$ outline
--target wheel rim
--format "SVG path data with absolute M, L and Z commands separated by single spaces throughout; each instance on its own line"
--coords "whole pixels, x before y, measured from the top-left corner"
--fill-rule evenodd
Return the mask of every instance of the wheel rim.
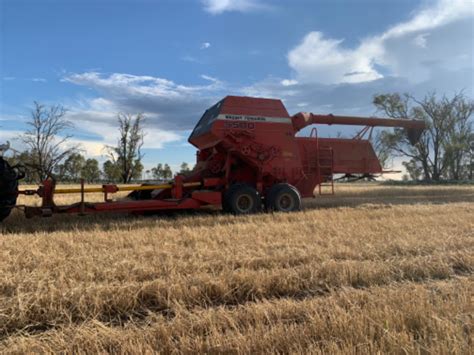
M 252 196 L 251 196 L 247 194 L 242 194 L 237 198 L 236 205 L 240 212 L 242 213 L 246 213 L 251 211 L 253 207 L 254 203 Z
M 291 211 L 294 209 L 295 203 L 294 199 L 292 195 L 288 193 L 284 193 L 280 195 L 278 200 L 278 204 L 281 211 Z

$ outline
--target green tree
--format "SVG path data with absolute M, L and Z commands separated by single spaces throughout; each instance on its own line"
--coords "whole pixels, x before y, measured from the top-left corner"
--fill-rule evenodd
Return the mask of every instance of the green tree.
M 447 168 L 446 178 L 454 180 L 469 179 L 469 169 L 471 154 L 471 147 L 474 134 L 472 130 L 472 124 L 469 120 L 471 114 L 474 110 L 474 101 L 469 102 L 468 100 L 457 100 L 454 104 L 455 106 L 451 114 L 455 116 L 451 118 L 452 124 L 448 132 L 446 141 L 444 143 L 445 155 L 444 157 Z
M 469 161 L 467 165 L 468 177 L 469 180 L 473 180 L 474 178 L 474 133 L 471 133 L 471 135 L 469 141 L 470 141 L 469 146 L 470 146 L 469 151 Z
M 184 175 L 188 174 L 191 170 L 188 164 L 189 163 L 183 162 L 180 167 L 180 169 L 179 174 L 183 174 Z
M 34 166 L 35 157 L 31 153 L 30 151 L 24 151 L 22 152 L 14 151 L 13 157 L 6 158 L 10 165 L 14 166 L 16 165 L 21 166 L 21 170 L 25 172 L 26 176 L 22 181 L 29 183 L 33 183 L 39 180 L 39 176 L 37 175 L 37 171 Z
M 169 165 L 167 164 L 165 164 L 163 168 L 163 179 L 171 179 L 173 175 L 172 171 Z
M 461 91 L 450 99 L 445 96 L 439 99 L 434 92 L 419 100 L 408 94 L 401 95 L 397 93 L 391 94 L 375 95 L 373 102 L 378 110 L 384 112 L 388 117 L 400 119 L 406 118 L 426 121 L 427 128 L 421 135 L 419 140 L 414 144 L 412 136 L 403 129 L 396 129 L 392 132 L 383 131 L 381 140 L 387 149 L 393 154 L 410 158 L 410 163 L 421 169 L 425 180 L 432 180 L 436 181 L 451 176 L 456 179 L 460 178 L 462 169 L 467 163 L 469 152 L 468 138 L 472 132 L 472 126 L 469 119 L 474 109 L 474 102 L 466 98 Z
M 160 162 L 157 166 L 151 169 L 152 174 L 153 178 L 154 179 L 159 180 L 164 179 L 163 172 L 163 166 Z
M 119 168 L 121 181 L 124 183 L 128 183 L 142 173 L 143 167 L 141 160 L 143 157 L 141 150 L 144 140 L 144 135 L 143 125 L 144 117 L 142 114 L 138 114 L 134 117 L 129 114 L 119 113 L 117 117 L 120 136 L 116 147 L 108 147 L 109 156 L 113 164 Z
M 417 181 L 421 179 L 423 175 L 423 172 L 421 168 L 414 159 L 409 160 L 411 161 L 406 162 L 402 162 L 402 164 L 405 168 L 407 172 L 407 177 L 414 181 Z
M 58 165 L 55 171 L 57 175 L 59 180 L 63 181 L 72 182 L 76 182 L 80 180 L 83 168 L 86 162 L 84 156 L 79 153 L 71 153 L 65 160 L 63 164 Z
M 144 167 L 140 160 L 136 160 L 135 162 L 134 160 L 134 167 L 131 180 L 141 180 Z
M 107 160 L 107 161 L 103 163 L 103 171 L 104 179 L 108 181 L 109 182 L 116 182 L 120 181 L 121 177 L 121 172 L 119 167 L 113 162 L 109 160 Z
M 86 160 L 84 166 L 82 167 L 81 174 L 82 178 L 86 180 L 89 183 L 94 183 L 100 180 L 100 177 L 101 173 L 99 167 L 99 162 L 95 159 L 90 158 Z
M 384 137 L 384 133 L 382 130 L 381 132 L 377 132 L 373 138 L 372 136 L 371 142 L 378 159 L 383 169 L 387 169 L 388 167 L 391 156 L 389 147 L 385 144 Z

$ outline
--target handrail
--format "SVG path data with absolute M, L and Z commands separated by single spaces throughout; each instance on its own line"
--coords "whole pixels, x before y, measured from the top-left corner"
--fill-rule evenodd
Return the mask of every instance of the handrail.
M 317 160 L 316 164 L 317 168 L 317 174 L 319 180 L 321 175 L 320 172 L 320 160 L 319 162 L 320 156 L 319 141 L 317 129 L 316 127 L 313 127 L 310 133 L 310 138 L 312 138 L 316 139 L 316 154 Z

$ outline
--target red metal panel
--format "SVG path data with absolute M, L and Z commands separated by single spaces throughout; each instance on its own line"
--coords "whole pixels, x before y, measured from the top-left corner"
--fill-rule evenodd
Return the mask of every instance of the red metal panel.
M 225 183 L 224 179 L 220 178 L 206 178 L 204 179 L 203 180 L 203 187 L 214 187 L 218 185 L 221 185 Z
M 220 112 L 222 114 L 231 114 L 246 115 L 272 117 L 290 117 L 286 109 L 281 100 L 277 99 L 257 98 L 249 97 L 227 96 L 224 100 Z
M 84 206 L 84 213 L 106 212 L 140 212 L 164 210 L 183 209 L 195 209 L 201 207 L 202 203 L 192 198 L 186 198 L 181 200 L 159 200 L 153 199 L 149 200 L 145 200 L 127 201 L 129 200 L 99 203 L 86 203 Z M 82 212 L 78 203 L 77 205 L 65 206 L 57 206 L 54 210 L 54 212 L 61 213 L 78 213 Z
M 200 201 L 206 204 L 216 205 L 221 204 L 221 201 L 222 193 L 218 191 L 194 191 L 192 194 L 192 198 Z
M 301 150 L 306 152 L 306 158 L 309 162 L 312 159 L 317 159 L 318 155 L 316 140 L 319 139 L 319 148 L 331 148 L 333 151 L 333 172 L 344 174 L 348 173 L 355 174 L 378 174 L 382 172 L 382 168 L 370 142 L 366 140 L 352 139 L 320 138 L 312 138 L 298 137 L 296 139 L 301 146 Z

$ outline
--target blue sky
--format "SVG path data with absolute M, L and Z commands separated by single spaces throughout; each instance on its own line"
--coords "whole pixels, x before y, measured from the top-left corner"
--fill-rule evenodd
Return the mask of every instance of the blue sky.
M 20 150 L 22 144 L 14 138 L 24 129 L 33 100 L 49 104 L 60 103 L 69 108 L 69 118 L 75 122 L 75 143 L 80 143 L 87 154 L 103 160 L 103 146 L 116 141 L 115 116 L 118 111 L 134 113 L 141 112 L 146 114 L 145 163 L 148 168 L 161 161 L 177 166 L 183 161 L 194 162 L 195 149 L 186 143 L 189 132 L 204 110 L 225 95 L 234 94 L 282 98 L 290 112 L 307 111 L 363 115 L 374 115 L 371 99 L 375 93 L 400 91 L 422 96 L 429 91 L 449 94 L 462 89 L 473 98 L 474 4 L 469 0 L 410 1 L 404 0 L 317 1 L 223 0 L 117 0 L 0 0 L 0 142 L 8 139 Z M 325 132 L 336 134 L 337 127 Z

